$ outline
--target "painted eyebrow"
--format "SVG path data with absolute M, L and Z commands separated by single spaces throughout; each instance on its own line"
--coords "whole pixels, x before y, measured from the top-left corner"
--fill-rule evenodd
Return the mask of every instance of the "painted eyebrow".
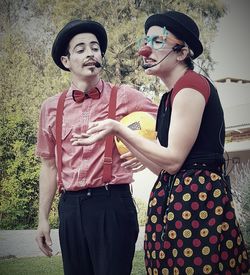
M 77 44 L 76 44 L 73 49 L 77 48 L 79 46 L 84 46 L 87 44 L 82 42 Z M 91 41 L 90 44 L 92 45 L 96 45 L 94 44 L 98 45 L 100 44 L 96 41 Z

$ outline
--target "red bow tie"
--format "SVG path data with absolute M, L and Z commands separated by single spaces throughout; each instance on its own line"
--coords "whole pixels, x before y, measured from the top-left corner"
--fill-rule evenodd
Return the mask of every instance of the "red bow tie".
M 92 89 L 87 93 L 85 93 L 81 91 L 77 90 L 73 90 L 73 94 L 72 95 L 75 102 L 80 103 L 81 103 L 86 99 L 90 98 L 95 99 L 99 99 L 100 97 L 100 92 L 98 88 L 94 88 Z

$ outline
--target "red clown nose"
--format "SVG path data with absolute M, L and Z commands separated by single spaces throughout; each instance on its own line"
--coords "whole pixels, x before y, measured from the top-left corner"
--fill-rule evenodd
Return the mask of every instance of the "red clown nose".
M 152 51 L 151 47 L 150 47 L 146 45 L 146 46 L 141 47 L 138 52 L 139 55 L 147 58 L 148 57 L 149 57 L 152 52 Z

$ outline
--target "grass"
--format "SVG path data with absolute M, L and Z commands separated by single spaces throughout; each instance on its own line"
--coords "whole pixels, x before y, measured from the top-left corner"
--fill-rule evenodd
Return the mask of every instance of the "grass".
M 63 270 L 61 256 L 56 256 L 49 258 L 45 257 L 16 258 L 6 259 L 0 259 L 0 274 L 3 275 L 63 275 Z M 144 251 L 136 251 L 133 263 L 133 269 L 131 275 L 145 275 L 144 258 L 143 260 L 144 255 Z

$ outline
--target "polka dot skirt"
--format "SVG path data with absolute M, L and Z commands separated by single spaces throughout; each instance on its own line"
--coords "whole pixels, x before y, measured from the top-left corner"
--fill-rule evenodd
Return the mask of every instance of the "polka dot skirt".
M 152 275 L 190 275 L 194 274 L 231 275 L 241 274 L 248 271 L 249 267 L 249 262 L 241 233 L 235 215 L 233 203 L 227 193 L 227 189 L 225 183 L 218 174 L 210 172 L 206 170 L 188 170 L 179 172 L 175 178 L 166 173 L 162 173 L 152 190 L 149 201 L 148 212 L 148 218 L 146 226 L 144 247 L 145 251 L 145 261 L 147 274 Z

